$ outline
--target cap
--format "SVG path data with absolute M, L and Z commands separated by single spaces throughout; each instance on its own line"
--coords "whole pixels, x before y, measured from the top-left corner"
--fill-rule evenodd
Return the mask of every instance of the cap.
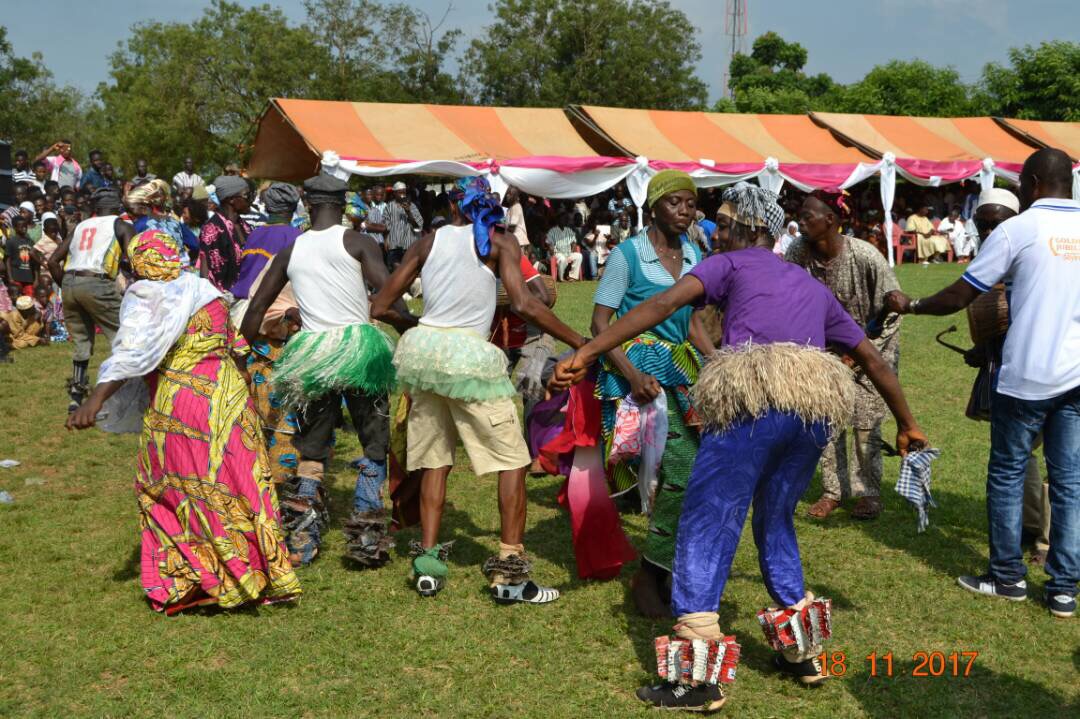
M 392 189 L 395 191 L 404 190 L 408 188 L 404 182 L 399 181 L 394 184 Z
M 328 174 L 323 173 L 303 181 L 303 188 L 305 192 L 330 193 L 343 193 L 347 191 L 348 183 Z
M 210 191 L 207 185 L 201 184 L 197 184 L 192 187 L 191 195 L 191 199 L 199 201 L 204 200 L 208 200 L 210 197 Z
M 1021 212 L 1019 201 L 1015 194 L 1008 190 L 1001 188 L 992 188 L 981 192 L 976 209 L 985 205 L 992 204 L 1000 205 L 1008 208 L 1017 213 Z
M 29 296 L 24 295 L 17 298 L 15 305 L 18 310 L 27 310 L 31 309 L 34 305 L 33 299 Z

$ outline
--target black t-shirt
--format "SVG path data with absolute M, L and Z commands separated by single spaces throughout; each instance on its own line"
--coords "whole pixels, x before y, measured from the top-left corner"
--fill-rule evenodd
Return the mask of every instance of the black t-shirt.
M 29 284 L 35 282 L 35 268 L 37 264 L 32 252 L 33 244 L 28 238 L 13 236 L 6 243 L 6 254 L 11 262 L 12 275 L 10 279 L 15 282 Z

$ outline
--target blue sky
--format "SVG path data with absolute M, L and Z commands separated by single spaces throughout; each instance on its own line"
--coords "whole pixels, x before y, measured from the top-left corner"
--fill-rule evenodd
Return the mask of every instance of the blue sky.
M 924 59 L 934 64 L 954 66 L 966 81 L 977 79 L 985 62 L 1006 62 L 1008 47 L 1057 39 L 1080 41 L 1080 0 L 804 0 L 750 0 L 750 39 L 770 29 L 804 45 L 809 53 L 808 72 L 827 72 L 840 82 L 852 82 L 862 77 L 872 66 L 894 59 Z M 107 78 L 107 57 L 125 37 L 133 22 L 155 20 L 188 22 L 199 16 L 208 3 L 197 0 L 48 0 L 44 2 L 18 2 L 7 8 L 2 20 L 18 55 L 39 51 L 59 82 L 90 91 Z M 724 0 L 669 0 L 696 22 L 703 55 L 697 73 L 709 84 L 711 100 L 719 97 L 729 44 L 724 34 Z M 462 28 L 467 38 L 475 37 L 489 21 L 488 0 L 452 0 L 454 8 L 448 24 Z M 437 17 L 445 10 L 448 0 L 411 0 L 409 4 Z M 301 0 L 274 1 L 298 24 L 305 18 Z

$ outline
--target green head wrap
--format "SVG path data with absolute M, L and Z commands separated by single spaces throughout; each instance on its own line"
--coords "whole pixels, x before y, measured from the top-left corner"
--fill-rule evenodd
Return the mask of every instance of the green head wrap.
M 697 189 L 691 177 L 687 173 L 677 170 L 667 169 L 659 172 L 651 178 L 647 190 L 647 204 L 651 207 L 661 198 L 666 195 L 677 191 L 686 190 L 696 193 Z

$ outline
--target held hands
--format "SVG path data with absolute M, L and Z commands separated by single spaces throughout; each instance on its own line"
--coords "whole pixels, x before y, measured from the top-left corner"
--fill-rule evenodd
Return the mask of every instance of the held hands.
M 577 350 L 572 356 L 557 363 L 548 387 L 553 391 L 561 391 L 583 380 L 589 367 L 593 360 L 581 350 Z
M 288 330 L 290 334 L 294 333 L 300 330 L 302 325 L 299 309 L 295 307 L 291 307 L 283 314 L 283 319 L 288 325 Z
M 897 430 L 896 449 L 901 456 L 905 456 L 910 451 L 916 451 L 925 449 L 930 446 L 929 440 L 925 433 L 917 425 L 910 428 Z
M 911 298 L 902 292 L 898 291 L 892 291 L 885 296 L 885 303 L 889 311 L 899 314 L 907 314 L 911 312 Z
M 65 425 L 68 430 L 77 430 L 86 429 L 94 426 L 96 422 L 96 416 L 101 410 L 101 402 L 91 397 L 88 399 L 74 412 L 70 414 Z
M 630 378 L 630 382 L 631 396 L 638 405 L 643 405 L 653 401 L 662 391 L 662 388 L 655 377 L 644 373 L 638 372 L 634 377 Z

